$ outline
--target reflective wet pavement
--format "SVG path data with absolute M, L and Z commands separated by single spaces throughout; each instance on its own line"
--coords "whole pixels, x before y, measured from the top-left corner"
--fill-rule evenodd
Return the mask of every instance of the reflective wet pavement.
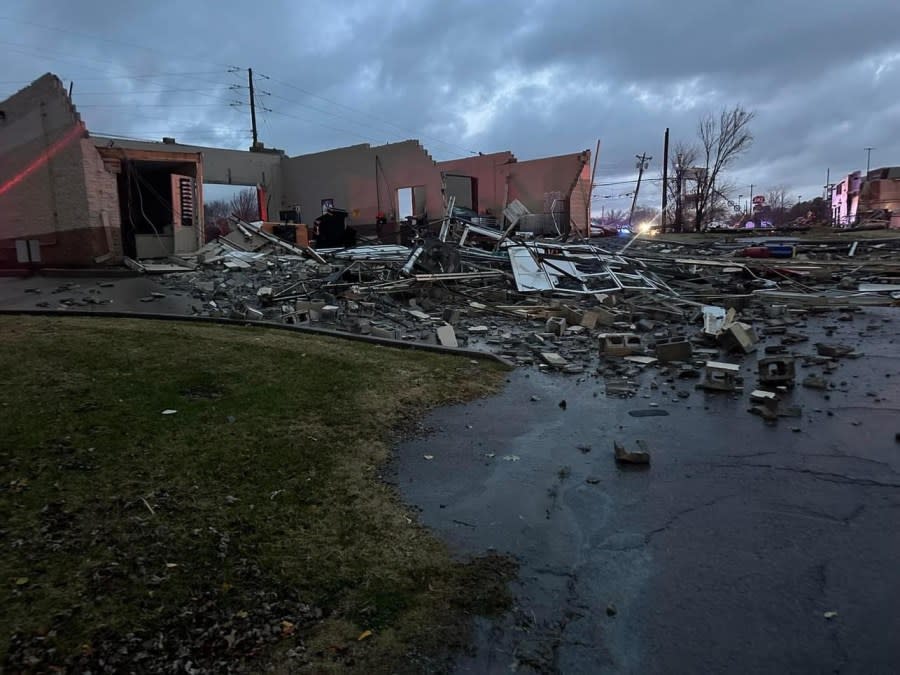
M 520 560 L 520 578 L 513 586 L 516 608 L 498 621 L 479 620 L 473 652 L 457 661 L 459 673 L 544 672 L 581 673 L 815 672 L 896 673 L 900 653 L 900 449 L 900 349 L 894 341 L 900 316 L 892 309 L 871 309 L 839 324 L 833 315 L 811 319 L 805 330 L 812 340 L 789 348 L 798 354 L 814 354 L 816 340 L 856 345 L 866 356 L 844 361 L 828 379 L 839 387 L 827 392 L 796 387 L 788 401 L 803 408 L 801 418 L 782 418 L 773 427 L 747 412 L 757 356 L 743 358 L 744 394 L 695 392 L 692 381 L 674 381 L 674 390 L 650 368 L 643 375 L 640 393 L 632 399 L 605 397 L 602 381 L 516 370 L 502 393 L 490 399 L 437 411 L 425 419 L 433 434 L 401 444 L 390 472 L 407 501 L 421 509 L 420 519 L 464 555 L 494 549 Z M 636 439 L 646 440 L 653 464 L 646 470 L 623 470 L 612 461 L 614 439 L 633 449 Z M 666 410 L 667 416 L 632 417 L 629 410 Z M 822 368 L 799 366 L 797 382 Z M 825 339 L 821 326 L 838 325 L 834 335 Z M 691 392 L 685 400 L 673 394 L 678 390 Z M 661 389 L 649 389 L 655 377 Z

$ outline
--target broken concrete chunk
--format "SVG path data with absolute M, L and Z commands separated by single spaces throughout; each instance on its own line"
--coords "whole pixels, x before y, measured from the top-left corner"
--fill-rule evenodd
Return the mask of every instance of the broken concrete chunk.
M 820 343 L 816 343 L 816 347 L 818 355 L 834 358 L 840 358 L 849 355 L 854 352 L 854 348 L 850 346 L 837 344 L 833 345 Z
M 650 465 L 650 454 L 643 447 L 643 443 L 638 441 L 639 446 L 643 449 L 635 451 L 629 451 L 625 450 L 624 446 L 617 441 L 614 441 L 614 450 L 615 460 L 619 463 L 639 465 Z
M 396 331 L 387 329 L 373 325 L 371 328 L 370 334 L 374 337 L 385 339 L 397 339 L 397 335 Z
M 777 395 L 776 393 L 764 390 L 755 390 L 750 393 L 751 400 L 762 403 L 769 402 L 773 402 L 777 400 Z
M 746 354 L 755 351 L 758 339 L 753 329 L 750 325 L 743 323 L 737 322 L 726 326 L 720 338 L 723 344 L 733 350 L 739 350 Z
M 642 366 L 651 365 L 659 360 L 655 357 L 645 356 L 636 355 L 634 356 L 626 356 L 622 359 L 629 362 L 635 363 Z
M 438 341 L 440 344 L 446 347 L 458 347 L 458 343 L 453 326 L 446 324 L 437 328 L 436 333 Z
M 424 312 L 417 310 L 412 309 L 406 311 L 415 318 L 421 320 L 429 320 L 431 319 L 430 315 Z
M 273 287 L 265 286 L 261 287 L 257 290 L 257 297 L 262 303 L 266 304 L 271 302 L 274 296 L 274 292 Z
M 484 325 L 479 325 L 477 326 L 473 326 L 468 328 L 468 333 L 479 334 L 483 334 L 489 332 L 489 327 Z
M 606 326 L 611 326 L 616 320 L 616 314 L 605 309 L 601 308 L 594 308 L 583 313 L 580 324 L 586 328 L 593 329 L 599 325 Z
M 543 360 L 549 365 L 556 368 L 562 368 L 568 365 L 568 361 L 562 357 L 558 353 L 542 352 L 540 355 Z

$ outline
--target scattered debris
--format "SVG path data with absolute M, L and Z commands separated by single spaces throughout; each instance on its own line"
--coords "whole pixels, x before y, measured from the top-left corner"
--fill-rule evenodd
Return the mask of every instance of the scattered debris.
M 778 399 L 797 379 L 798 366 L 819 366 L 822 374 L 803 373 L 802 387 L 829 390 L 825 377 L 839 366 L 838 359 L 860 356 L 853 346 L 817 343 L 813 355 L 794 354 L 789 349 L 810 340 L 803 329 L 808 314 L 835 311 L 835 320 L 851 320 L 862 307 L 900 304 L 894 257 L 897 247 L 879 241 L 771 242 L 757 236 L 750 244 L 739 241 L 674 242 L 648 237 L 633 240 L 626 248 L 616 239 L 579 239 L 577 234 L 542 237 L 516 227 L 538 217 L 513 199 L 499 224 L 493 219 L 468 220 L 451 207 L 435 221 L 412 227 L 409 246 L 367 240 L 349 248 L 314 248 L 287 243 L 262 230 L 262 224 L 232 219 L 232 232 L 162 266 L 129 260 L 133 269 L 153 274 L 161 289 L 141 299 L 148 303 L 173 295 L 191 296 L 193 315 L 314 326 L 365 336 L 495 352 L 514 364 L 583 381 L 596 376 L 599 384 L 592 393 L 621 398 L 636 397 L 651 376 L 651 390 L 676 403 L 691 395 L 673 384 L 681 379 L 699 379 L 698 388 L 737 395 L 744 390 L 739 359 L 760 349 L 766 353 L 756 362 L 756 389 L 750 397 L 751 410 L 772 421 L 789 409 L 776 410 Z M 58 289 L 61 307 L 106 302 L 72 284 Z M 632 416 L 666 415 L 659 409 L 630 412 Z
M 792 386 L 795 379 L 795 360 L 793 357 L 779 356 L 774 356 L 761 359 L 757 362 L 759 382 L 763 384 Z
M 614 454 L 617 462 L 626 464 L 645 465 L 650 465 L 650 456 L 643 441 L 638 440 L 636 442 L 640 449 L 636 451 L 628 451 L 617 441 L 614 442 Z
M 738 390 L 741 386 L 739 379 L 740 365 L 722 362 L 707 361 L 705 365 L 704 380 L 696 386 L 700 388 L 712 391 L 726 391 L 730 392 Z

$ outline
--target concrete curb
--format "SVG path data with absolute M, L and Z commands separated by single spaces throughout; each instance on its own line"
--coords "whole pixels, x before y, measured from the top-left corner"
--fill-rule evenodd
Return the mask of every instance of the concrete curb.
M 112 311 L 59 310 L 35 309 L 12 309 L 0 308 L 0 316 L 17 315 L 63 317 L 69 316 L 84 317 L 141 319 L 227 325 L 232 326 L 249 326 L 356 341 L 393 348 L 417 350 L 494 361 L 511 370 L 516 368 L 514 363 L 496 354 L 474 350 L 390 339 L 301 325 L 281 324 L 271 322 L 168 314 Z

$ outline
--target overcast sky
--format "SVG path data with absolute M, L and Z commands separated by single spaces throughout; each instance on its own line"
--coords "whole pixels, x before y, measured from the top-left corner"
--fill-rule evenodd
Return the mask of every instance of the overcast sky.
M 862 0 L 828 3 L 817 0 L 578 0 L 440 0 L 350 0 L 256 1 L 181 2 L 6 0 L 0 7 L 0 53 L 5 55 L 0 81 L 0 100 L 49 70 L 74 87 L 74 101 L 92 133 L 157 139 L 167 134 L 189 143 L 246 148 L 251 143 L 246 68 L 253 67 L 258 91 L 260 141 L 293 155 L 363 142 L 380 143 L 419 137 L 436 159 L 509 149 L 521 159 L 590 150 L 601 139 L 597 183 L 634 180 L 636 153 L 653 155 L 640 203 L 657 203 L 664 128 L 671 127 L 672 141 L 695 139 L 698 116 L 740 103 L 755 112 L 753 148 L 730 173 L 744 195 L 784 183 L 793 197 L 821 195 L 829 166 L 832 178 L 866 166 L 865 146 L 872 146 L 872 168 L 900 162 L 900 0 Z M 594 209 L 628 207 L 633 183 L 598 186 Z

